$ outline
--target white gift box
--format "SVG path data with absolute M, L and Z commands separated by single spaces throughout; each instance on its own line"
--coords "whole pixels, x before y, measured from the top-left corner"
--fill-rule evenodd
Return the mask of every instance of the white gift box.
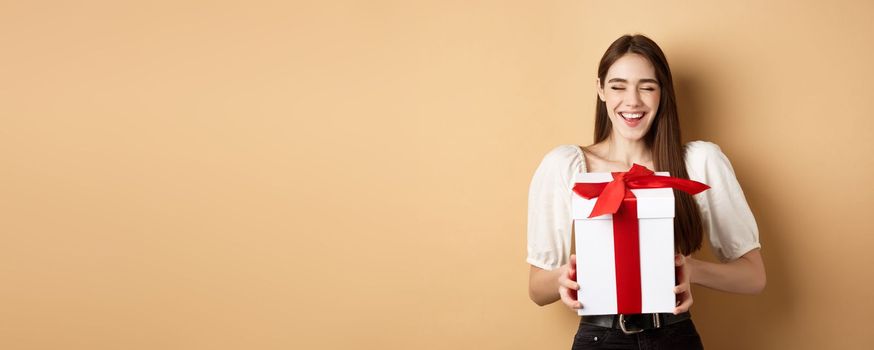
M 632 189 L 631 191 L 637 198 L 637 213 L 639 229 L 641 305 L 641 313 L 653 313 L 672 312 L 676 304 L 676 298 L 673 289 L 675 285 L 674 246 L 674 197 L 672 188 L 657 188 L 655 189 Z M 588 218 L 598 198 L 586 199 L 572 192 L 572 214 L 574 221 L 574 228 L 577 265 L 577 280 L 579 284 L 578 299 L 583 307 L 577 311 L 579 315 L 618 314 L 618 306 L 613 229 L 613 215 L 609 214 Z M 605 183 L 613 180 L 611 173 L 580 173 L 575 176 L 575 183 Z M 656 172 L 660 176 L 668 176 L 668 172 Z

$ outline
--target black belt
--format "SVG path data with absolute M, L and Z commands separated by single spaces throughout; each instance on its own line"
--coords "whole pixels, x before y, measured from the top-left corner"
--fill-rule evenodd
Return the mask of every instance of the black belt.
M 688 311 L 677 315 L 670 313 L 659 313 L 619 315 L 597 315 L 583 316 L 580 323 L 609 328 L 620 329 L 626 334 L 632 334 L 641 332 L 645 330 L 659 328 L 687 320 L 691 318 L 691 314 Z

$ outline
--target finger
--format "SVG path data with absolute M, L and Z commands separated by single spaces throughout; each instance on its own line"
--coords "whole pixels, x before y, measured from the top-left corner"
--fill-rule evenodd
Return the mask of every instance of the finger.
M 689 283 L 682 283 L 674 287 L 674 294 L 679 294 L 686 293 L 688 290 L 689 292 L 690 285 Z
M 560 286 L 564 287 L 568 289 L 577 290 L 579 290 L 579 285 L 575 281 L 565 278 L 560 278 L 559 281 Z
M 570 266 L 571 270 L 575 271 L 576 269 L 577 264 L 576 263 L 576 256 L 575 254 L 571 254 L 570 257 Z
M 676 315 L 677 314 L 683 313 L 689 310 L 689 309 L 693 303 L 693 299 L 691 295 L 692 294 L 685 293 L 687 294 L 682 294 L 688 296 L 675 308 L 673 313 Z
M 568 288 L 578 290 L 580 286 L 576 282 L 576 272 L 568 268 L 567 274 L 563 273 L 559 275 L 559 284 Z
M 568 307 L 572 307 L 571 301 L 569 296 L 568 293 L 568 289 L 561 287 L 559 287 L 559 293 L 561 301 Z
M 559 291 L 562 302 L 567 306 L 572 309 L 578 309 L 582 307 L 578 300 L 577 301 L 575 295 L 571 296 L 571 292 L 569 289 L 559 287 Z

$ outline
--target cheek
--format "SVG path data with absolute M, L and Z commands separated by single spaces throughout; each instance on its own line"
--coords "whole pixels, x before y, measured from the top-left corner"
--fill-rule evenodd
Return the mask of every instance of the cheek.
M 658 94 L 652 94 L 647 100 L 647 104 L 653 111 L 657 112 L 660 104 L 660 95 Z
M 606 106 L 610 112 L 611 115 L 616 108 L 621 102 L 622 99 L 614 94 L 609 94 L 609 93 L 605 95 L 605 102 Z

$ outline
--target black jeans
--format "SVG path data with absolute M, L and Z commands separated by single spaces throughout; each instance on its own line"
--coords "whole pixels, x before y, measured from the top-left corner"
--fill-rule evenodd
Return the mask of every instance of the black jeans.
M 579 327 L 574 339 L 572 350 L 595 349 L 628 349 L 651 350 L 678 349 L 704 349 L 700 337 L 691 319 L 688 319 L 671 325 L 634 334 L 626 335 L 621 330 L 596 326 L 580 323 Z

